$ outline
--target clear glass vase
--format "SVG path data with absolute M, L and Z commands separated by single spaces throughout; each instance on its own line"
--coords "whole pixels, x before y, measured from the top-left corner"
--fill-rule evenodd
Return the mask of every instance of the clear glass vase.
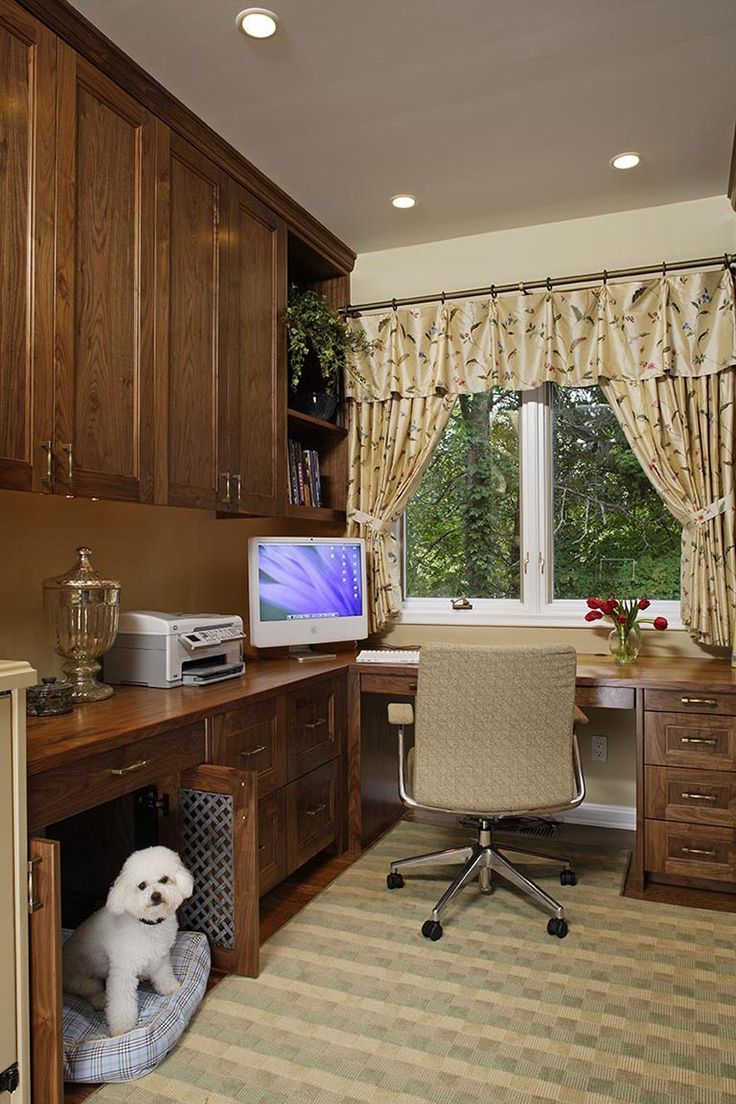
M 620 625 L 611 630 L 608 637 L 608 643 L 610 651 L 615 663 L 621 665 L 632 663 L 636 660 L 640 652 L 641 644 L 637 633 L 633 630 L 627 630 L 626 625 Z

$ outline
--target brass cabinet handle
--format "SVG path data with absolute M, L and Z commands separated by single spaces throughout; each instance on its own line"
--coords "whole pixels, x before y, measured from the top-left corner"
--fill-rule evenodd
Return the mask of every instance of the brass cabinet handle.
M 235 504 L 238 508 L 240 507 L 242 491 L 242 479 L 240 473 L 235 473 L 231 476 L 236 488 L 234 498 Z
M 231 472 L 220 472 L 220 480 L 224 482 L 224 487 L 225 489 L 224 494 L 221 500 L 222 504 L 229 507 L 232 503 L 231 494 L 231 487 L 230 483 L 231 477 Z
M 50 440 L 45 440 L 40 443 L 40 448 L 46 452 L 46 470 L 45 474 L 42 478 L 44 483 L 51 489 L 53 486 L 53 442 Z
M 681 737 L 681 743 L 686 744 L 693 744 L 708 745 L 712 746 L 717 744 L 716 738 L 686 737 Z
M 139 770 L 146 766 L 149 761 L 145 759 L 122 768 L 112 768 L 110 772 L 113 775 L 117 777 L 121 777 Z
M 304 723 L 304 728 L 309 729 L 315 729 L 327 723 L 327 719 L 323 717 L 315 721 L 307 722 Z
M 253 757 L 257 755 L 266 750 L 266 745 L 262 745 L 250 750 L 242 751 L 239 753 L 241 758 L 248 758 Z
M 717 795 L 686 792 L 681 792 L 681 798 L 685 799 L 709 801 L 715 802 L 717 799 Z
M 715 850 L 685 847 L 681 847 L 681 852 L 687 854 L 713 857 L 717 854 Z
M 327 807 L 324 802 L 313 809 L 306 811 L 306 817 L 313 817 L 317 816 L 320 812 L 324 811 Z
M 716 699 L 709 698 L 689 697 L 681 697 L 681 703 L 685 705 L 701 705 L 716 706 L 717 703 Z
M 72 443 L 63 443 L 61 446 L 61 450 L 67 453 L 67 480 L 70 486 L 73 484 L 74 476 L 73 445 Z

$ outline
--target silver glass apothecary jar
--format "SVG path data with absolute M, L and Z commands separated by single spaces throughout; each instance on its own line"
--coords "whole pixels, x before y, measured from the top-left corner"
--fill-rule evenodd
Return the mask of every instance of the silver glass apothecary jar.
M 100 576 L 90 562 L 91 549 L 81 546 L 77 549 L 78 561 L 67 573 L 43 581 L 43 594 L 45 618 L 52 647 L 64 659 L 63 669 L 66 680 L 72 685 L 72 699 L 75 703 L 99 701 L 111 696 L 114 689 L 98 680 L 100 668 L 99 658 L 111 648 L 118 631 L 121 585 L 119 581 L 107 579 Z

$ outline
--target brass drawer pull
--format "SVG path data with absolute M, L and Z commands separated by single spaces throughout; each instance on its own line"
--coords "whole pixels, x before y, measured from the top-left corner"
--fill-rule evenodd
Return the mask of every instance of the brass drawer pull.
M 304 727 L 311 730 L 319 727 L 327 723 L 324 717 L 318 720 L 304 723 Z
M 53 488 L 53 444 L 51 440 L 45 440 L 40 443 L 41 449 L 46 452 L 46 471 L 43 477 L 43 481 L 49 488 Z
M 117 777 L 121 777 L 137 771 L 145 767 L 149 761 L 145 759 L 122 768 L 112 768 L 110 772 L 113 775 Z
M 717 744 L 717 738 L 681 737 L 681 743 L 686 744 L 691 744 L 708 745 L 713 746 Z
M 242 479 L 240 473 L 236 473 L 231 477 L 235 485 L 235 492 L 233 496 L 231 491 L 231 496 L 236 506 L 239 508 L 241 503 L 242 489 Z
M 705 705 L 714 707 L 718 704 L 716 699 L 709 698 L 687 697 L 681 697 L 681 703 L 685 705 Z
M 717 795 L 686 792 L 681 792 L 681 798 L 686 799 L 709 801 L 715 802 L 717 799 Z
M 220 479 L 224 484 L 225 490 L 221 500 L 222 504 L 228 507 L 232 505 L 231 488 L 231 472 L 220 472 Z
M 680 852 L 687 854 L 714 857 L 716 856 L 716 850 L 682 847 Z
M 327 807 L 325 803 L 322 803 L 315 808 L 311 810 L 306 811 L 306 817 L 316 817 L 319 813 L 324 811 Z
M 61 450 L 67 453 L 67 481 L 70 487 L 73 485 L 74 479 L 74 470 L 73 447 L 73 443 L 66 443 L 61 445 Z
M 239 753 L 241 758 L 248 758 L 253 757 L 261 753 L 266 750 L 266 745 L 262 745 L 250 750 L 242 751 Z

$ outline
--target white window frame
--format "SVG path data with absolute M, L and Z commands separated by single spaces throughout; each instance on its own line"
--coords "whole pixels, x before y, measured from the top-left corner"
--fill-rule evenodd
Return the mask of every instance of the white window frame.
M 585 600 L 553 599 L 553 484 L 552 391 L 550 385 L 545 384 L 522 394 L 519 422 L 520 456 L 521 565 L 521 599 L 480 599 L 469 596 L 473 606 L 472 610 L 454 610 L 450 598 L 404 598 L 398 623 L 407 624 L 569 627 L 582 628 L 611 626 L 607 619 L 590 624 L 583 620 L 588 610 Z M 682 629 L 679 600 L 658 601 L 655 596 L 652 600 L 652 615 L 666 617 L 671 629 Z M 395 529 L 402 567 L 402 590 L 406 595 L 406 524 L 403 516 Z

